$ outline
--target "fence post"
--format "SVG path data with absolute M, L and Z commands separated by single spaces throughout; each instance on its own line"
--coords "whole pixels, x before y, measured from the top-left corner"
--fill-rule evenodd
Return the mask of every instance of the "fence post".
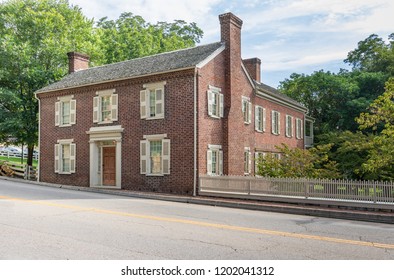
M 376 181 L 374 181 L 373 187 L 374 193 L 373 200 L 375 201 L 373 201 L 376 205 L 377 201 L 377 194 L 376 190 L 377 192 L 376 187 Z

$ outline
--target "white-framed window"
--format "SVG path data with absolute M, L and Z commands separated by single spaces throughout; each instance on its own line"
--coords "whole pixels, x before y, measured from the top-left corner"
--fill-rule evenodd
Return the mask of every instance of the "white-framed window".
M 242 109 L 243 119 L 245 124 L 249 124 L 251 123 L 252 111 L 252 105 L 250 101 L 250 98 L 242 96 Z
M 296 118 L 296 138 L 299 139 L 303 139 L 303 123 L 302 119 Z
M 144 140 L 140 140 L 140 173 L 153 176 L 160 176 L 170 174 L 170 140 L 165 138 L 168 136 L 165 134 L 158 135 L 144 135 Z
M 289 138 L 293 137 L 293 117 L 290 115 L 286 115 L 286 137 L 290 137 Z
M 149 84 L 145 84 L 142 86 L 146 89 L 140 91 L 140 115 L 141 119 L 163 119 L 165 116 L 165 108 L 164 104 L 165 96 L 165 88 L 166 82 L 164 81 L 162 82 Z
M 93 123 L 111 123 L 118 120 L 118 96 L 115 92 L 115 88 L 110 90 L 105 90 L 96 92 L 97 97 L 96 95 L 93 99 Z
M 77 144 L 73 143 L 73 139 L 66 139 L 64 140 L 57 140 L 58 144 L 55 144 L 54 149 L 54 167 L 55 173 L 62 174 L 70 174 L 75 173 L 76 167 L 76 145 Z
M 58 97 L 58 101 L 55 104 L 55 126 L 59 126 L 62 127 L 66 126 L 70 126 L 76 123 L 76 100 L 75 100 L 73 95 L 69 96 L 61 97 Z
M 247 175 L 251 174 L 251 169 L 252 165 L 251 152 L 249 147 L 245 147 L 244 150 L 244 174 Z
M 280 113 L 276 111 L 272 111 L 271 114 L 271 122 L 272 134 L 276 135 L 280 135 Z
M 208 114 L 210 117 L 217 118 L 222 118 L 224 115 L 224 97 L 222 93 L 221 94 L 221 89 L 213 86 L 209 86 L 209 88 L 207 92 L 208 108 Z
M 222 175 L 223 173 L 223 155 L 222 146 L 220 145 L 208 145 L 207 156 L 207 174 L 210 175 Z
M 255 175 L 259 174 L 258 173 L 258 169 L 259 161 L 264 158 L 265 158 L 267 154 L 266 152 L 256 151 L 254 155 L 255 157 Z
M 256 105 L 255 108 L 255 130 L 259 132 L 265 132 L 266 128 L 266 109 L 260 106 Z

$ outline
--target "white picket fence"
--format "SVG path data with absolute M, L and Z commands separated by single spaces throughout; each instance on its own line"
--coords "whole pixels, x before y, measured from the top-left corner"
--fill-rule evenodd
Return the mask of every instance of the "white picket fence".
M 9 158 L 21 158 L 22 156 L 22 154 L 18 152 L 1 151 L 0 152 L 0 156 L 3 156 Z M 34 154 L 36 155 L 33 155 L 33 159 L 38 160 L 38 154 Z M 24 153 L 23 156 L 23 158 L 27 158 L 27 153 Z
M 278 178 L 262 177 L 240 176 L 213 176 L 201 175 L 199 181 L 199 194 L 203 195 L 253 199 L 271 201 L 296 202 L 315 204 L 330 204 L 354 206 L 357 205 L 375 208 L 394 209 L 394 182 L 368 181 L 342 180 L 316 179 L 294 178 Z

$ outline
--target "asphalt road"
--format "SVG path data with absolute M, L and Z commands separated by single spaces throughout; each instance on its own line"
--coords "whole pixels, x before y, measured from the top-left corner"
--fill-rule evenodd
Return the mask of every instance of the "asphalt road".
M 394 259 L 394 225 L 323 218 L 238 209 L 234 209 L 127 197 L 47 187 L 23 183 L 0 180 L 0 259 L 37 259 L 52 260 L 115 259 L 192 259 L 270 259 L 274 260 L 343 259 Z

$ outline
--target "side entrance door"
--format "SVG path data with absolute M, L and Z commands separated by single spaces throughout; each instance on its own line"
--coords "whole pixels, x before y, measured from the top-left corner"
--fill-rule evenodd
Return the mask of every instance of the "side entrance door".
M 103 179 L 103 183 L 101 184 L 108 186 L 115 186 L 116 184 L 116 148 L 114 147 L 103 147 Z

